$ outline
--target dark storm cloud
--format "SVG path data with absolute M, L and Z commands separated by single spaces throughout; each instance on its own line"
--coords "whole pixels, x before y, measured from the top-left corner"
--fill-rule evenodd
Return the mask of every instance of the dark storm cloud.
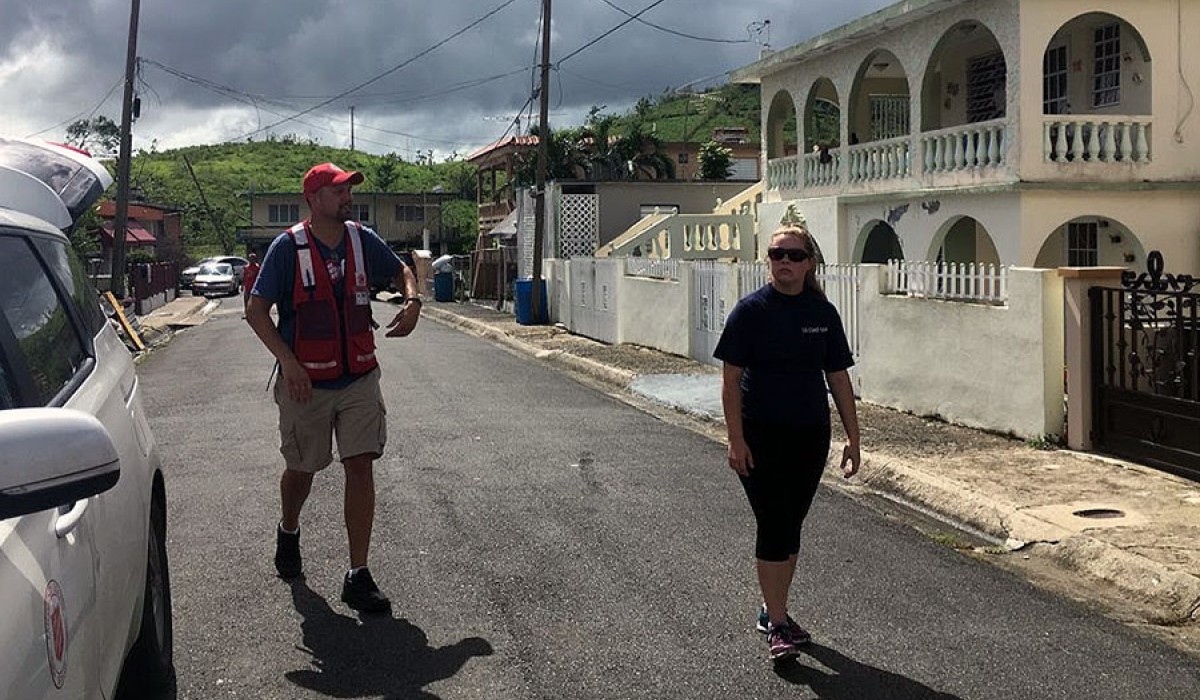
M 143 146 L 151 138 L 173 146 L 178 139 L 220 140 L 237 137 L 282 118 L 265 110 L 286 114 L 309 107 L 398 66 L 501 4 L 502 0 L 399 1 L 395 0 L 144 0 L 141 7 L 138 55 L 213 83 L 289 106 L 260 102 L 260 111 L 145 64 L 142 74 L 143 117 L 136 130 Z M 513 113 L 529 98 L 540 1 L 517 0 L 490 19 L 408 66 L 275 131 L 313 136 L 326 143 L 343 143 L 349 106 L 354 105 L 364 147 L 377 151 L 410 148 L 450 150 L 453 144 L 477 145 L 499 135 L 505 124 L 484 118 Z M 93 108 L 123 72 L 129 0 L 2 0 L 0 83 L 8 104 L 0 109 L 4 122 L 32 132 Z M 593 104 L 622 110 L 638 98 L 746 65 L 759 55 L 757 43 L 726 44 L 693 41 L 634 22 L 562 64 L 552 80 L 552 104 L 559 118 L 572 123 Z M 713 38 L 746 39 L 749 23 L 769 19 L 771 45 L 780 49 L 888 4 L 887 0 L 767 0 L 763 1 L 667 0 L 642 16 L 647 20 L 681 32 Z M 556 62 L 627 17 L 600 0 L 557 0 L 554 4 L 552 61 Z M 518 74 L 447 94 L 456 85 L 523 68 Z M 610 0 L 630 12 L 638 12 L 653 0 Z M 99 111 L 118 118 L 118 89 Z

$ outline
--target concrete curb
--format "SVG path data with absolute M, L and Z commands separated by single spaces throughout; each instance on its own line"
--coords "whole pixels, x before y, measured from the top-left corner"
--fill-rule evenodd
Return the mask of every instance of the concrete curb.
M 590 359 L 555 350 L 544 350 L 512 336 L 485 323 L 451 313 L 431 306 L 422 310 L 422 314 L 431 320 L 467 331 L 472 334 L 494 340 L 518 352 L 565 366 L 574 371 L 579 372 L 620 389 L 627 389 L 635 376 L 632 372 L 611 367 Z

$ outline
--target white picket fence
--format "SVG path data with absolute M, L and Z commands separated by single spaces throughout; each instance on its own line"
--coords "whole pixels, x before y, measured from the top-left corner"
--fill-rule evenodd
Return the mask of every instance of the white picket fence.
M 630 276 L 669 280 L 679 280 L 678 260 L 673 258 L 664 259 L 640 257 L 625 257 L 625 275 Z
M 934 263 L 923 261 L 889 260 L 886 266 L 885 283 L 885 293 L 920 298 L 942 299 L 962 302 L 1001 305 L 1007 304 L 1009 266 L 978 263 Z

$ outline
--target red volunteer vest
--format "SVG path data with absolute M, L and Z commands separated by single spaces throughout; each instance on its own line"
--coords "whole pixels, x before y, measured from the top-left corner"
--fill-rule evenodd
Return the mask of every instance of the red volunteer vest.
M 336 380 L 348 372 L 353 375 L 365 374 L 376 367 L 375 343 L 370 313 L 370 296 L 361 240 L 357 223 L 346 221 L 346 251 L 342 299 L 335 298 L 333 283 L 319 249 L 312 244 L 307 222 L 298 223 L 289 229 L 296 251 L 297 268 L 293 290 L 293 308 L 295 315 L 295 334 L 293 352 L 313 381 Z

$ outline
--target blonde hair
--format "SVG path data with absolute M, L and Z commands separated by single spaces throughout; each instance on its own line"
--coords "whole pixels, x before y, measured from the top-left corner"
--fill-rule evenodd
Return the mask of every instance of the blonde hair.
M 808 253 L 813 264 L 805 274 L 804 287 L 806 291 L 811 291 L 822 298 L 827 298 L 816 276 L 816 267 L 820 263 L 815 243 L 806 225 L 802 222 L 796 222 L 782 225 L 773 232 L 770 239 L 772 241 L 779 236 L 791 236 L 797 238 L 801 243 L 804 250 Z

